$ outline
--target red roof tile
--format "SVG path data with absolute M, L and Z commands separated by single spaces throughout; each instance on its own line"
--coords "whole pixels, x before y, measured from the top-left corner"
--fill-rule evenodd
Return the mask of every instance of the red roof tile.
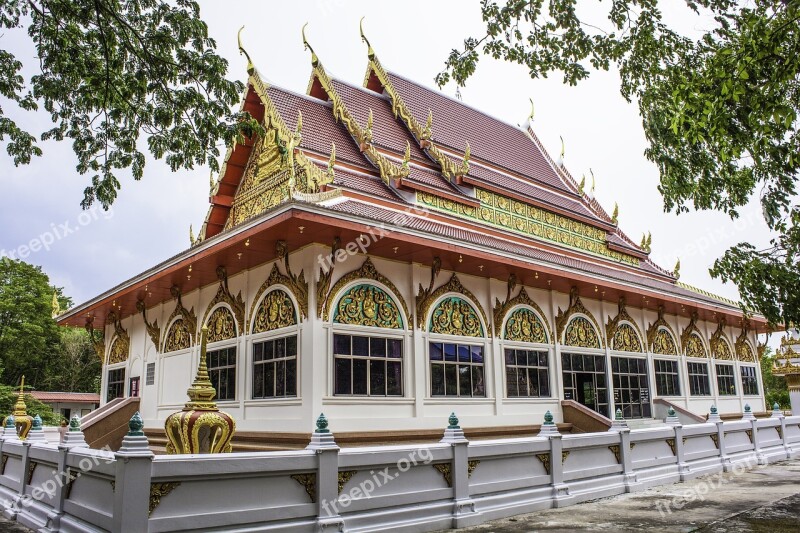
M 100 395 L 92 393 L 57 392 L 38 391 L 32 391 L 28 393 L 38 400 L 45 403 L 87 403 L 100 404 Z

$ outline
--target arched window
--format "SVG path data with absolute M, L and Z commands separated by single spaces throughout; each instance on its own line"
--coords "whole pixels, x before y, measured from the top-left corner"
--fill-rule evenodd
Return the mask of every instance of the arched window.
M 542 318 L 531 305 L 519 305 L 508 314 L 503 330 L 503 347 L 506 382 L 506 396 L 510 398 L 534 398 L 551 396 L 549 361 L 549 352 L 547 346 L 541 346 L 548 343 L 548 334 Z
M 281 398 L 296 397 L 298 389 L 298 317 L 297 308 L 289 293 L 277 285 L 271 288 L 264 287 L 265 294 L 261 299 L 261 290 L 257 295 L 258 306 L 253 313 L 251 334 L 254 335 L 252 346 L 252 384 L 251 399 Z
M 211 308 L 205 323 L 208 328 L 208 334 L 207 339 L 210 346 L 207 353 L 207 360 L 209 377 L 216 391 L 216 398 L 220 401 L 232 401 L 236 399 L 237 348 L 236 341 L 238 334 L 238 326 L 232 310 L 225 304 L 220 304 L 215 307 Z

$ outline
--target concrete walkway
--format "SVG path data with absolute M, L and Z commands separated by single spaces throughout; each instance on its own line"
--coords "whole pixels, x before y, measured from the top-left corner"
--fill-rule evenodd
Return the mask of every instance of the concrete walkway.
M 642 492 L 606 498 L 558 509 L 554 509 L 498 520 L 481 525 L 452 531 L 496 533 L 516 533 L 542 531 L 609 531 L 636 531 L 726 533 L 730 532 L 783 533 L 800 531 L 800 459 L 747 470 L 707 476 L 686 482 L 652 488 Z

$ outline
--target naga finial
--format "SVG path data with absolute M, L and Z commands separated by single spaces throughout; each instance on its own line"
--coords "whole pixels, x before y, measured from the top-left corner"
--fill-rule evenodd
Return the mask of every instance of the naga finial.
M 594 195 L 596 183 L 595 177 L 593 173 L 593 171 L 590 167 L 590 174 L 592 179 L 592 183 L 590 191 L 592 195 Z
M 365 35 L 363 27 L 363 22 L 365 18 L 363 15 L 359 23 L 360 35 L 363 42 L 367 44 L 368 48 L 368 56 L 371 60 L 375 54 L 373 49 L 369 41 Z
M 245 56 L 247 60 L 247 71 L 249 75 L 253 75 L 255 68 L 250 56 L 244 48 L 242 44 L 241 36 L 244 26 L 242 26 L 238 32 L 237 36 L 238 46 L 240 54 Z
M 617 202 L 615 202 L 615 204 L 611 220 L 613 224 L 618 224 L 619 207 Z
M 52 317 L 55 318 L 60 315 L 62 311 L 60 307 L 60 304 L 58 300 L 58 295 L 57 291 L 54 291 L 53 294 L 52 305 Z
M 652 235 L 650 231 L 648 231 L 648 234 L 646 242 L 646 249 L 649 253 L 651 251 Z
M 402 162 L 402 167 L 404 170 L 408 170 L 411 156 L 410 142 L 407 139 L 407 143 L 405 151 Z
M 529 98 L 530 104 L 531 104 L 531 108 L 530 113 L 528 119 L 529 123 L 532 123 L 534 119 L 534 111 L 535 111 L 534 107 L 534 103 L 532 99 L 533 98 Z
M 562 136 L 560 136 L 561 144 L 560 160 L 562 165 L 565 157 L 565 144 L 564 140 Z
M 319 63 L 319 59 L 315 52 L 311 46 L 308 42 L 305 33 L 305 29 L 308 24 L 307 21 L 303 26 L 301 32 L 302 37 L 304 46 L 304 49 L 311 51 L 312 57 L 312 66 L 316 67 Z
M 335 175 L 334 167 L 336 160 L 336 154 L 335 143 L 332 142 L 331 151 L 327 169 L 327 175 L 332 182 Z
M 586 181 L 586 177 L 584 173 L 582 176 L 581 182 L 579 184 L 579 188 L 582 193 L 584 190 L 585 185 Z
M 189 233 L 190 242 L 190 246 L 194 246 L 195 242 L 195 236 L 193 230 L 193 226 L 194 225 L 190 224 Z
M 421 136 L 423 140 L 429 140 L 432 135 L 432 124 L 433 120 L 432 111 L 429 107 L 429 112 L 426 120 L 426 124 Z
M 680 278 L 680 274 L 681 262 L 679 257 L 677 260 L 673 271 L 673 274 L 677 280 Z
M 464 175 L 468 174 L 470 166 L 469 163 L 471 156 L 471 149 L 468 141 L 466 141 L 465 151 L 460 170 L 460 174 Z
M 367 120 L 366 127 L 364 131 L 364 140 L 365 144 L 371 144 L 373 139 L 373 128 L 374 120 L 373 115 L 373 111 L 370 107 L 369 110 Z

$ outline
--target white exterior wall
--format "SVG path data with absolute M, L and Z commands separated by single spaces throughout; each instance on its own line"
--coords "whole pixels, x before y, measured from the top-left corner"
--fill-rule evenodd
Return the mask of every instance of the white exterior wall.
M 320 269 L 319 256 L 327 257 L 330 248 L 315 244 L 290 254 L 291 270 L 298 275 L 302 269 L 309 284 L 309 317 L 301 325 L 254 336 L 249 334 L 253 299 L 272 268 L 271 262 L 229 278 L 229 289 L 235 297 L 241 290 L 247 322 L 237 339 L 208 345 L 210 349 L 237 346 L 237 400 L 218 403 L 237 420 L 237 431 L 310 432 L 320 411 L 335 422 L 334 431 L 414 430 L 439 428 L 453 410 L 466 427 L 478 427 L 540 424 L 547 409 L 562 421 L 560 403 L 563 396 L 560 354 L 564 350 L 559 343 L 525 346 L 549 352 L 551 398 L 506 398 L 503 347 L 521 345 L 493 337 L 482 339 L 468 338 L 468 342 L 484 345 L 486 398 L 430 398 L 428 344 L 432 335 L 420 329 L 382 330 L 323 323 L 316 314 L 316 284 Z M 167 415 L 183 407 L 198 362 L 199 344 L 185 351 L 159 354 L 147 333 L 140 314 L 122 320 L 131 339 L 131 351 L 127 362 L 104 367 L 102 397 L 104 402 L 109 369 L 126 367 L 126 396 L 129 392 L 129 377 L 140 376 L 141 410 L 147 428 L 161 428 Z M 365 331 L 403 338 L 403 397 L 342 397 L 333 395 L 332 344 L 334 331 Z M 296 332 L 298 336 L 298 398 L 251 400 L 252 343 L 257 341 Z M 706 414 L 713 403 L 718 405 L 720 413 L 741 412 L 746 402 L 756 411 L 765 411 L 759 364 L 755 364 L 759 385 L 759 396 L 742 397 L 740 363 L 734 362 L 738 396 L 718 398 L 713 361 L 707 359 L 712 396 L 690 397 L 685 356 L 679 356 L 681 394 L 666 399 L 699 414 Z M 394 283 L 412 316 L 415 312 L 418 285 L 429 286 L 430 267 L 373 257 L 375 268 Z M 486 331 L 492 333 L 494 300 L 505 300 L 507 285 L 502 281 L 459 274 L 460 282 L 475 295 L 487 318 Z M 555 314 L 569 306 L 569 295 L 525 287 L 530 297 L 543 309 L 552 334 L 556 335 Z M 651 399 L 658 398 L 654 376 L 653 355 L 569 347 L 570 352 L 606 355 L 610 407 L 614 412 L 610 356 L 647 358 Z M 182 296 L 184 308 L 192 310 L 201 322 L 219 286 L 215 283 Z M 602 293 L 598 292 L 598 299 L 581 299 L 600 326 L 599 336 L 605 338 L 605 322 L 617 315 L 617 302 L 601 302 Z M 170 324 L 166 323 L 176 304 L 172 301 L 147 309 L 148 321 L 158 321 L 163 341 Z M 658 319 L 654 312 L 640 308 L 631 300 L 626 308 L 644 337 L 650 324 Z M 336 265 L 331 286 L 342 276 L 360 267 L 367 256 L 355 255 Z M 688 310 L 685 316 L 665 316 L 680 346 L 679 336 L 689 322 Z M 706 346 L 716 324 L 697 322 Z M 145 385 L 146 364 L 155 362 L 155 385 Z M 732 348 L 740 330 L 730 326 L 724 330 Z M 451 272 L 441 270 L 433 289 L 449 281 Z M 107 351 L 113 339 L 113 325 L 106 328 Z

